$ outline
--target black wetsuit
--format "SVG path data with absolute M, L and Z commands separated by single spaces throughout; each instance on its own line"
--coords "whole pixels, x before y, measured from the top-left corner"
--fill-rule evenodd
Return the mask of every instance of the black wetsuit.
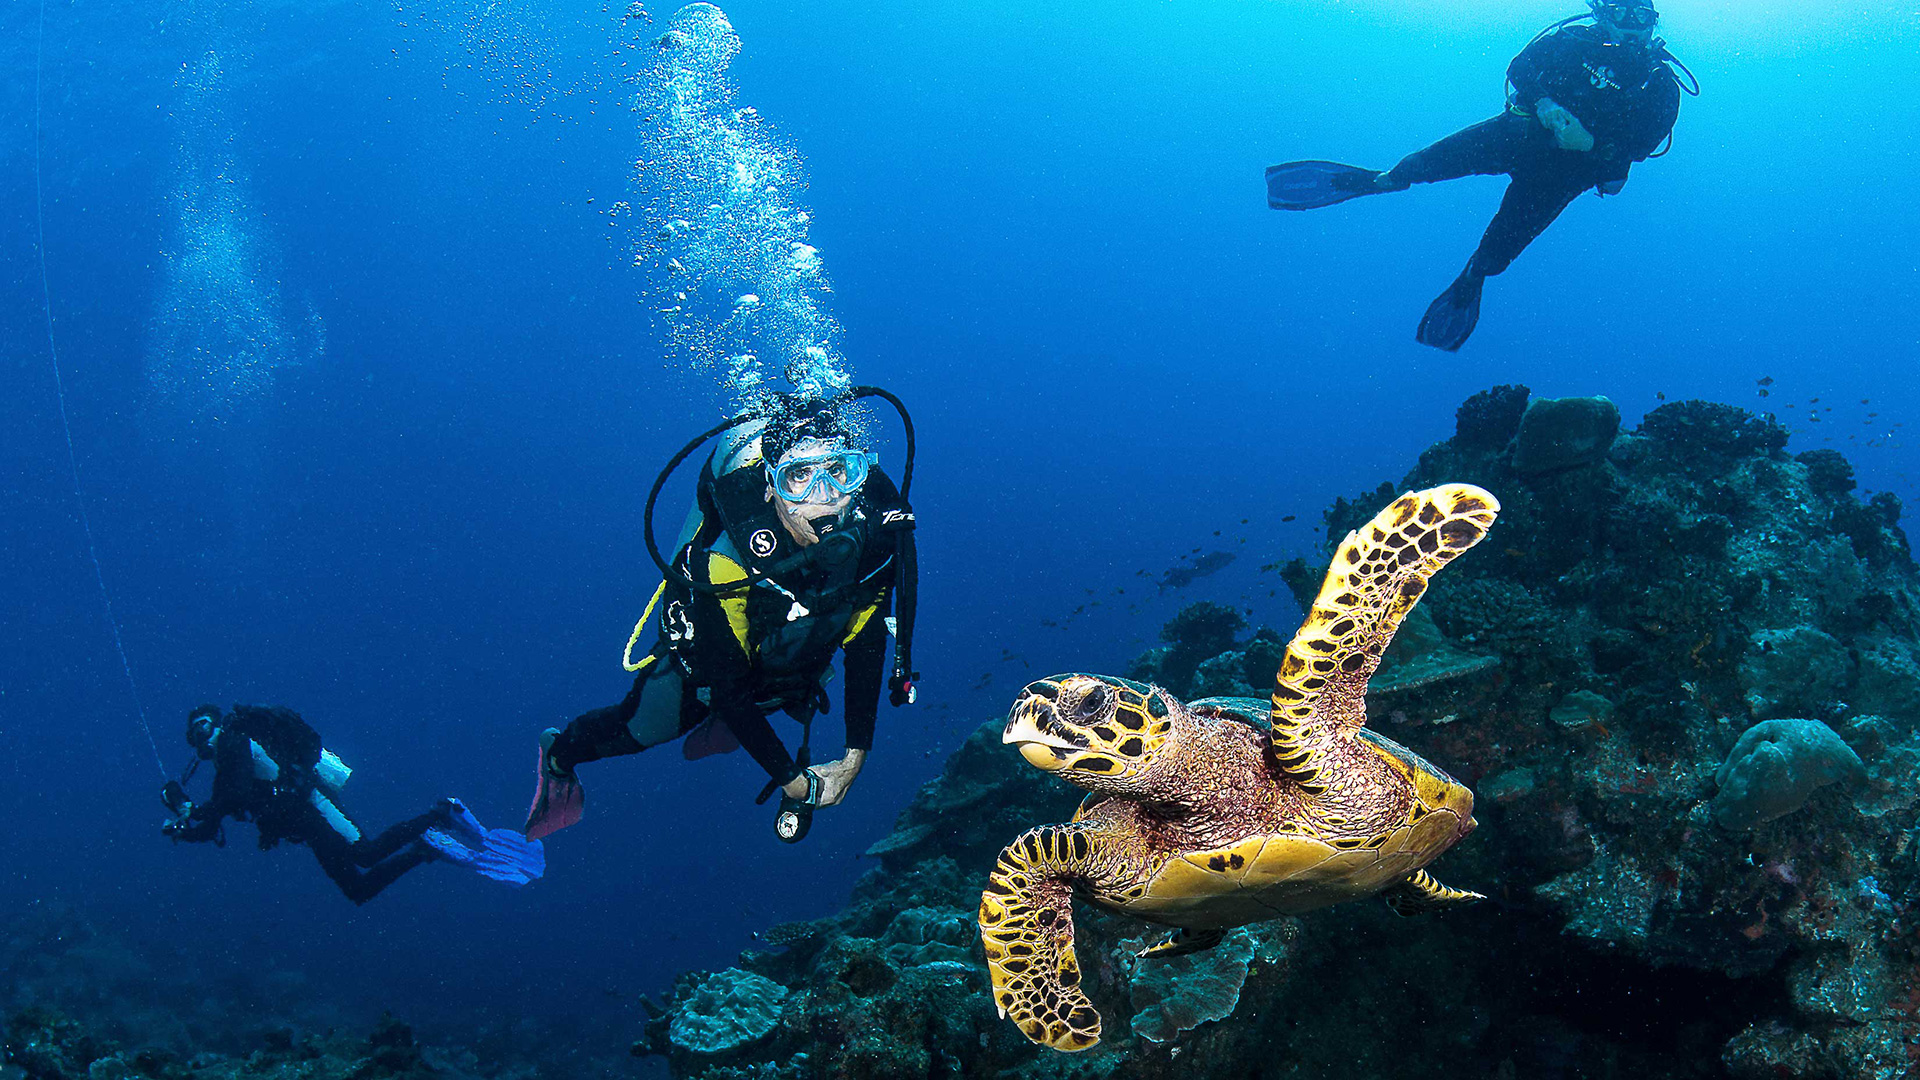
M 885 674 L 886 619 L 892 608 L 896 561 L 910 546 L 911 513 L 903 511 L 892 482 L 876 468 L 854 503 L 853 521 L 843 534 L 802 550 L 791 542 L 763 498 L 765 483 L 757 469 L 723 475 L 703 497 L 704 525 L 674 558 L 651 660 L 621 702 L 577 716 L 553 742 L 549 760 L 569 773 L 577 764 L 633 753 L 687 733 L 709 718 L 724 725 L 777 784 L 786 784 L 804 769 L 774 730 L 767 717 L 782 710 L 806 724 L 825 706 L 824 682 L 835 652 L 844 651 L 843 715 L 848 749 L 872 749 L 879 697 Z M 740 581 L 743 565 L 772 571 L 772 580 L 717 594 L 687 586 L 681 575 L 712 585 Z
M 1543 35 L 1519 54 L 1508 67 L 1513 106 L 1507 113 L 1465 129 L 1405 158 L 1387 174 L 1395 184 L 1431 183 L 1472 175 L 1509 175 L 1513 179 L 1469 266 L 1468 272 L 1483 277 L 1500 274 L 1579 194 L 1603 184 L 1626 181 L 1631 165 L 1650 157 L 1668 137 L 1678 117 L 1680 90 L 1661 46 L 1652 49 L 1608 44 L 1599 28 L 1572 24 Z M 1550 98 L 1574 116 L 1595 139 L 1592 151 L 1563 150 L 1532 112 L 1541 98 Z
M 435 857 L 423 847 L 404 850 L 429 829 L 449 820 L 445 809 L 436 809 L 393 826 L 376 837 L 343 835 L 314 802 L 315 774 L 322 747 L 320 737 L 295 711 L 281 707 L 238 705 L 220 725 L 214 758 L 215 772 L 210 799 L 194 806 L 182 826 L 168 831 L 175 839 L 196 842 L 221 840 L 223 819 L 251 820 L 257 827 L 259 846 L 267 850 L 283 840 L 309 846 L 326 875 L 356 904 L 366 903 L 406 872 Z M 279 776 L 271 781 L 257 776 L 250 742 L 257 743 L 279 768 Z M 360 830 L 341 814 L 356 834 Z

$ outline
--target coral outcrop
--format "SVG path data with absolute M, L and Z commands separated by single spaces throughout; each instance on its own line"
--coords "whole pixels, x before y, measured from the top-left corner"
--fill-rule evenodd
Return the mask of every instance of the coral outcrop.
M 1715 820 L 1728 829 L 1751 829 L 1800 809 L 1819 788 L 1843 781 L 1858 783 L 1866 779 L 1865 767 L 1857 753 L 1831 729 L 1817 720 L 1779 719 L 1760 722 L 1744 732 L 1715 776 L 1718 792 L 1710 805 Z
M 1439 917 L 1400 920 L 1375 903 L 1352 904 L 1251 929 L 1182 972 L 1131 955 L 1148 928 L 1081 905 L 1077 925 L 1082 975 L 1114 1009 L 1102 1044 L 1080 1056 L 1035 1049 L 995 1015 L 969 922 L 997 848 L 1031 824 L 1062 819 L 1078 796 L 1001 748 L 996 721 L 975 734 L 870 853 L 878 860 L 844 911 L 821 922 L 778 928 L 739 965 L 789 989 L 776 1024 L 747 1060 L 678 1071 L 683 1077 L 1164 1077 L 1194 1075 L 1416 1077 L 1436 1070 L 1499 1078 L 1643 1076 L 1655 1080 L 1889 1080 L 1920 1075 L 1920 745 L 1920 583 L 1892 496 L 1858 497 L 1847 461 L 1829 450 L 1787 455 L 1788 432 L 1771 418 L 1704 401 L 1667 403 L 1627 432 L 1599 398 L 1530 403 L 1525 387 L 1503 386 L 1461 406 L 1456 436 L 1427 450 L 1406 477 L 1328 509 L 1326 536 L 1333 542 L 1404 490 L 1462 481 L 1492 489 L 1506 508 L 1490 540 L 1438 579 L 1381 667 L 1370 722 L 1475 787 L 1480 830 L 1447 856 L 1446 879 L 1490 894 L 1492 902 Z M 1127 672 L 1191 695 L 1264 692 L 1288 625 L 1248 628 L 1231 609 L 1194 605 Z M 1318 588 L 1326 550 L 1280 568 L 1303 601 Z M 640 1047 L 664 1053 L 673 1016 L 689 1007 L 684 983 Z

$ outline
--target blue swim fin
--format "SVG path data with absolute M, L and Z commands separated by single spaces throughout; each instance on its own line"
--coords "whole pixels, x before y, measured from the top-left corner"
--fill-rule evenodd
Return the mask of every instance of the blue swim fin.
M 1289 210 L 1309 210 L 1333 205 L 1359 197 L 1394 189 L 1380 187 L 1378 180 L 1382 174 L 1377 171 L 1330 161 L 1306 160 L 1271 166 L 1266 171 L 1269 208 Z
M 460 800 L 449 800 L 454 806 L 454 816 L 446 826 L 428 830 L 421 839 L 442 858 L 490 879 L 516 885 L 524 885 L 543 876 L 545 865 L 543 845 L 537 840 L 528 840 L 512 829 L 486 829 Z
M 1418 327 L 1415 337 L 1420 343 L 1451 352 L 1460 348 L 1477 327 L 1485 278 L 1471 271 L 1471 267 L 1459 276 L 1446 291 L 1433 301 Z

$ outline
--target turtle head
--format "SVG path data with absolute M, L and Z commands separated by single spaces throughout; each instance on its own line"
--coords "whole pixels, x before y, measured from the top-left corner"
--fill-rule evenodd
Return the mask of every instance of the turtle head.
M 1173 713 L 1183 707 L 1163 690 L 1131 681 L 1076 673 L 1051 677 L 1028 685 L 1011 709 L 1002 742 L 1016 745 L 1029 763 L 1087 789 L 1115 793 L 1134 792 L 1173 730 Z

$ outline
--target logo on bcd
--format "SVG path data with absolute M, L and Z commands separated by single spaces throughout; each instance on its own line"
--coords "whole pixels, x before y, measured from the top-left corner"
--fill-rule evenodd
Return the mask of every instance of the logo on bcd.
M 753 555 L 764 558 L 774 552 L 777 546 L 777 539 L 770 529 L 762 529 L 753 533 L 749 538 L 749 548 Z

